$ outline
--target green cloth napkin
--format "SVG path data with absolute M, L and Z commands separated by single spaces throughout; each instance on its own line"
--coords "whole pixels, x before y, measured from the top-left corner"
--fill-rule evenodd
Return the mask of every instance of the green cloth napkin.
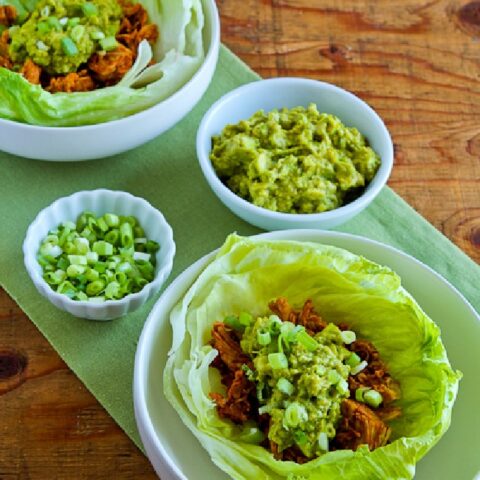
M 148 200 L 163 213 L 173 229 L 177 252 L 170 281 L 201 256 L 220 246 L 228 234 L 235 231 L 242 235 L 254 234 L 260 231 L 236 217 L 215 197 L 203 177 L 196 158 L 195 147 L 196 130 L 204 113 L 215 100 L 233 88 L 259 78 L 228 50 L 222 47 L 218 66 L 213 82 L 199 105 L 174 129 L 133 151 L 107 159 L 75 163 L 53 163 L 29 160 L 0 153 L 0 217 L 2 222 L 0 240 L 0 283 L 38 327 L 66 362 L 137 445 L 141 446 L 133 415 L 132 382 L 135 348 L 143 325 L 155 299 L 133 314 L 110 322 L 96 322 L 79 319 L 57 309 L 37 293 L 23 266 L 22 244 L 27 228 L 39 211 L 58 198 L 80 190 L 102 188 L 127 191 Z M 480 307 L 478 287 L 480 268 L 393 192 L 386 187 L 370 207 L 339 230 L 365 236 L 397 247 L 429 265 L 456 286 L 478 311 Z

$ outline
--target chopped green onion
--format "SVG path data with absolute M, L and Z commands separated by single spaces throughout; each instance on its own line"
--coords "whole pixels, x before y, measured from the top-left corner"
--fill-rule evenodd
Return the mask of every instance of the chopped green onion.
M 267 345 L 271 343 L 271 336 L 269 331 L 264 331 L 258 330 L 257 333 L 257 341 L 259 344 L 259 345 L 263 346 Z
M 100 40 L 105 38 L 105 34 L 101 31 L 92 31 L 94 32 L 90 32 L 90 36 L 92 40 Z
M 87 280 L 91 282 L 98 280 L 100 275 L 98 271 L 94 269 L 90 268 L 86 271 L 85 275 Z
M 50 7 L 47 5 L 41 9 L 40 13 L 42 17 L 48 17 L 50 14 Z
M 346 364 L 352 368 L 360 364 L 361 363 L 361 359 L 356 353 L 352 353 L 348 358 L 346 362 Z
M 303 347 L 309 351 L 315 351 L 318 346 L 318 342 L 305 331 L 302 331 L 298 333 L 297 338 L 297 342 L 303 346 Z
M 365 392 L 369 391 L 371 389 L 367 387 L 362 387 L 355 390 L 355 399 L 359 402 L 364 402 L 364 396 Z
M 342 378 L 339 373 L 335 370 L 329 370 L 328 373 L 327 378 L 329 382 L 330 383 L 335 385 L 339 382 L 340 382 Z
M 86 301 L 90 298 L 82 291 L 78 291 L 75 296 L 77 300 L 82 301 Z
M 81 8 L 85 16 L 89 17 L 94 16 L 98 14 L 98 10 L 95 4 L 88 2 L 81 4 Z
M 108 226 L 112 228 L 114 227 L 118 227 L 119 225 L 119 218 L 117 215 L 110 213 L 106 213 L 103 217 L 103 218 Z
M 146 237 L 144 229 L 139 225 L 137 224 L 133 226 L 135 237 Z M 158 246 L 157 242 L 151 240 L 146 243 L 150 242 L 157 245 Z
M 366 392 L 365 392 L 363 396 L 364 402 L 371 406 L 371 407 L 378 408 L 383 401 L 383 398 L 381 394 L 375 390 L 372 389 Z
M 99 257 L 99 254 L 96 252 L 92 252 L 88 251 L 86 254 L 87 263 L 91 265 L 95 265 L 98 261 Z
M 108 51 L 114 50 L 116 49 L 118 44 L 114 36 L 110 36 L 102 39 L 101 38 L 99 42 L 103 50 Z
M 145 244 L 147 243 L 147 239 L 144 237 L 138 237 L 134 239 L 134 243 L 137 244 Z
M 343 395 L 347 394 L 349 391 L 349 387 L 348 382 L 344 379 L 343 378 L 336 384 L 336 388 L 339 393 Z
M 76 289 L 70 281 L 64 281 L 59 285 L 57 289 L 57 293 L 64 294 L 71 298 L 75 297 Z
M 86 267 L 82 265 L 78 264 L 73 264 L 69 265 L 66 271 L 68 277 L 77 277 L 82 274 L 86 271 Z
M 74 56 L 78 54 L 78 49 L 74 42 L 70 38 L 66 37 L 65 37 L 61 39 L 61 44 L 63 52 L 68 56 Z
M 240 324 L 246 327 L 250 326 L 252 324 L 253 320 L 253 316 L 247 312 L 241 312 L 239 316 L 239 320 Z
M 51 16 L 47 18 L 47 22 L 51 27 L 57 31 L 62 31 L 62 26 L 59 21 L 57 17 L 53 16 Z
M 301 325 L 296 325 L 289 333 L 288 331 L 287 340 L 292 343 L 296 343 L 298 340 L 298 334 L 303 331 L 305 331 L 305 328 Z
M 272 369 L 276 370 L 277 369 L 284 369 L 288 368 L 288 360 L 284 353 L 280 352 L 276 353 L 272 353 L 268 354 L 268 362 Z
M 346 330 L 345 331 L 341 331 L 340 335 L 342 339 L 343 342 L 348 345 L 349 344 L 353 343 L 356 339 L 356 335 L 354 331 Z
M 120 289 L 120 285 L 117 281 L 112 281 L 112 282 L 108 284 L 106 288 L 104 293 L 106 298 L 112 299 L 118 297 Z
M 71 265 L 87 265 L 87 257 L 83 255 L 68 255 L 68 259 Z
M 80 23 L 80 18 L 78 17 L 72 17 L 68 19 L 67 23 L 67 27 L 72 28 L 74 27 Z
M 282 322 L 281 326 L 280 327 L 280 333 L 285 336 L 287 336 L 295 327 L 295 325 L 293 323 L 289 322 Z
M 107 266 L 105 262 L 96 262 L 94 265 L 94 269 L 98 271 L 101 274 L 105 273 Z M 91 252 L 94 253 L 96 252 Z
M 89 253 L 90 248 L 89 243 L 87 239 L 83 237 L 76 237 L 73 242 L 75 247 L 77 250 L 77 254 L 83 255 L 87 254 L 88 251 Z
M 98 241 L 94 243 L 93 244 L 92 250 L 96 253 L 101 256 L 109 256 L 113 254 L 113 245 L 107 242 L 103 241 Z
M 55 245 L 50 243 L 46 243 L 41 246 L 40 250 L 40 254 L 46 257 L 51 257 L 55 258 L 61 255 L 62 253 L 62 248 L 57 245 Z
M 104 236 L 104 240 L 112 244 L 113 245 L 117 245 L 120 237 L 120 233 L 118 229 L 117 228 L 113 228 L 113 229 L 107 232 Z
M 87 284 L 86 289 L 86 291 L 87 295 L 92 296 L 96 296 L 101 292 L 103 291 L 105 287 L 105 283 L 104 281 L 99 279 Z
M 143 261 L 148 262 L 150 259 L 151 255 L 147 253 L 139 252 L 135 251 L 133 255 L 133 259 L 136 261 Z
M 54 272 L 46 272 L 44 275 L 44 279 L 51 285 L 57 285 L 64 281 L 66 278 L 66 272 L 62 270 L 58 269 Z
M 134 242 L 137 237 L 133 236 L 129 247 L 119 247 L 105 240 L 105 238 L 120 238 L 119 229 L 110 226 L 120 224 L 120 217 L 111 213 L 97 218 L 92 212 L 84 212 L 78 216 L 76 223 L 68 221 L 62 223 L 55 229 L 49 231 L 39 248 L 37 258 L 43 270 L 43 278 L 51 287 L 75 300 L 84 300 L 89 297 L 102 298 L 116 299 L 141 290 L 146 284 L 154 279 L 155 273 L 154 259 L 150 252 L 138 251 L 135 247 L 142 248 L 151 241 L 142 236 L 140 242 Z M 133 217 L 122 217 L 129 230 L 133 224 L 139 232 L 141 228 Z M 103 261 L 98 261 L 101 255 Z
M 132 246 L 133 244 L 133 233 L 132 226 L 127 222 L 125 222 L 120 225 L 120 242 L 123 247 L 127 247 L 128 248 Z
M 368 364 L 367 361 L 362 361 L 361 363 L 354 367 L 352 369 L 350 373 L 352 374 L 350 375 L 355 375 L 362 371 Z
M 297 445 L 301 446 L 305 445 L 308 441 L 308 436 L 303 431 L 299 430 L 298 430 L 294 432 L 293 437 L 294 440 Z
M 328 452 L 329 450 L 329 442 L 327 434 L 324 432 L 319 433 L 318 442 L 319 449 L 325 452 Z
M 285 426 L 290 427 L 295 427 L 302 423 L 306 422 L 308 419 L 308 414 L 304 405 L 300 404 L 296 402 L 291 402 L 285 410 L 284 415 L 283 422 Z
M 118 263 L 116 267 L 116 271 L 120 273 L 127 273 L 131 271 L 132 271 L 132 265 L 128 262 L 120 262 L 122 263 Z
M 50 32 L 51 31 L 51 27 L 48 23 L 47 21 L 39 21 L 37 25 L 37 31 L 41 34 L 46 34 Z
M 245 328 L 240 323 L 237 316 L 231 315 L 225 317 L 223 323 L 224 323 L 228 326 L 236 330 L 242 330 Z
M 73 27 L 70 33 L 71 38 L 77 43 L 80 43 L 85 33 L 85 27 L 80 24 Z M 95 221 L 94 217 L 91 217 L 91 220 Z M 100 220 L 99 218 L 97 221 Z
M 152 254 L 157 252 L 158 251 L 160 247 L 158 243 L 158 242 L 151 240 L 147 240 L 145 247 L 145 249 L 147 252 Z M 134 229 L 134 231 L 137 231 L 138 230 L 138 226 L 137 225 Z M 143 229 L 141 231 L 144 235 Z
M 279 334 L 282 323 L 281 319 L 276 315 L 270 315 L 269 318 L 269 329 L 272 334 Z
M 294 389 L 294 387 L 292 383 L 288 380 L 287 379 L 282 377 L 278 381 L 276 386 L 278 390 L 285 394 L 289 396 L 293 393 Z
M 270 405 L 265 405 L 261 407 L 258 410 L 259 415 L 262 415 L 266 413 L 270 413 L 272 409 L 272 406 Z M 262 398 L 257 394 L 257 396 L 260 400 Z

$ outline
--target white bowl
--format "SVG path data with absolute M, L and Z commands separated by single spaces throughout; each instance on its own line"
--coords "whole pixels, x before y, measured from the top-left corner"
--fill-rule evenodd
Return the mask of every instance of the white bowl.
M 160 212 L 145 200 L 125 192 L 100 189 L 92 191 L 81 191 L 59 199 L 41 211 L 30 225 L 23 244 L 24 264 L 33 282 L 40 294 L 46 298 L 57 307 L 68 312 L 77 317 L 95 320 L 108 320 L 122 316 L 137 309 L 158 292 L 171 271 L 176 248 L 173 239 L 172 229 Z M 43 271 L 36 257 L 40 244 L 50 230 L 55 228 L 61 223 L 68 220 L 75 221 L 78 215 L 84 211 L 90 211 L 98 215 L 106 213 L 113 213 L 126 216 L 134 216 L 145 231 L 147 238 L 157 241 L 161 246 L 156 255 L 156 267 L 154 280 L 146 285 L 139 292 L 130 294 L 118 300 L 108 300 L 102 303 L 94 303 L 86 301 L 77 301 L 54 291 L 42 277 Z
M 204 37 L 206 56 L 202 65 L 190 80 L 181 88 L 165 100 L 139 113 L 117 120 L 94 125 L 71 127 L 45 127 L 25 124 L 0 118 L 0 150 L 16 155 L 36 159 L 55 161 L 75 161 L 106 157 L 132 149 L 152 139 L 172 127 L 193 109 L 203 95 L 211 81 L 217 63 L 220 43 L 220 26 L 218 12 L 214 0 L 202 0 L 205 16 Z
M 360 236 L 335 232 L 311 230 L 291 230 L 265 233 L 257 237 L 272 240 L 288 240 L 317 242 L 342 248 L 392 269 L 401 277 L 403 286 L 414 298 L 428 316 L 441 328 L 443 341 L 452 364 L 464 373 L 453 413 L 451 427 L 438 444 L 417 464 L 415 480 L 431 480 L 472 479 L 478 470 L 478 432 L 480 428 L 480 416 L 472 413 L 478 411 L 478 366 L 480 362 L 480 318 L 468 301 L 448 282 L 427 266 L 410 256 L 394 248 Z M 136 422 L 146 453 L 156 472 L 162 480 L 194 479 L 225 480 L 229 477 L 214 465 L 209 455 L 186 426 L 165 397 L 163 390 L 163 371 L 172 342 L 172 331 L 170 323 L 170 313 L 199 275 L 214 258 L 216 252 L 212 252 L 196 262 L 175 279 L 163 293 L 156 303 L 146 321 L 137 346 L 134 369 L 133 390 Z
M 381 190 L 388 180 L 393 164 L 393 144 L 389 133 L 383 122 L 373 109 L 353 94 L 331 84 L 302 78 L 275 78 L 247 84 L 230 92 L 215 103 L 204 116 L 197 133 L 197 154 L 204 176 L 216 195 L 227 207 L 244 220 L 258 227 L 268 230 L 303 228 L 316 228 L 329 229 L 344 223 L 368 206 Z M 277 108 L 302 106 L 306 107 L 311 103 L 315 103 L 320 111 L 338 116 L 345 125 L 357 128 L 368 140 L 371 147 L 381 156 L 381 165 L 375 176 L 362 195 L 352 202 L 334 210 L 315 214 L 292 214 L 271 211 L 254 205 L 238 196 L 222 183 L 217 176 L 209 158 L 213 136 L 219 134 L 227 124 L 235 124 L 243 119 L 247 119 L 260 109 L 267 111 Z

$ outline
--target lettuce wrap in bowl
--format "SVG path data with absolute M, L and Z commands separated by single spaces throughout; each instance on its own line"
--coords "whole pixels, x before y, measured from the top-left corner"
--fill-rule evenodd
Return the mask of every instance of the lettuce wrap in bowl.
M 25 65 L 12 67 L 10 59 L 0 56 L 0 149 L 14 154 L 38 159 L 66 161 L 99 158 L 134 148 L 170 128 L 188 113 L 200 99 L 211 81 L 218 57 L 219 45 L 219 18 L 214 0 L 139 0 L 139 4 L 148 15 L 148 26 L 156 26 L 157 32 L 140 41 L 142 33 L 134 43 L 133 61 L 129 70 L 123 71 L 120 64 L 113 66 L 122 74 L 110 82 L 108 75 L 109 65 L 101 65 L 106 51 L 96 52 L 100 57 L 93 75 L 99 85 L 89 91 L 70 91 L 70 85 L 59 87 L 55 84 L 34 84 L 28 81 L 29 75 Z M 70 37 L 74 37 L 67 22 L 79 18 L 66 16 L 59 19 L 52 14 L 38 22 L 37 29 L 50 23 L 64 21 L 58 28 L 64 30 L 62 35 L 68 34 L 69 38 L 62 38 L 61 50 L 75 54 L 83 44 L 73 45 Z M 91 32 L 99 48 L 119 48 L 126 50 L 121 42 L 128 43 L 131 39 L 124 40 L 120 29 L 115 36 L 97 39 L 105 34 L 101 31 Z M 28 15 L 38 2 L 22 3 L 16 0 L 3 0 L 0 5 L 14 6 L 16 11 Z M 90 67 L 92 58 L 80 66 L 77 79 L 84 80 L 86 66 Z M 51 48 L 44 41 L 36 41 L 34 48 L 50 49 L 44 52 L 47 56 Z M 13 39 L 23 25 L 11 25 L 8 31 Z M 50 68 L 45 66 L 39 79 L 43 82 L 45 72 Z M 15 52 L 11 45 L 6 50 L 12 56 Z M 65 76 L 59 75 L 57 81 L 65 83 Z M 80 25 L 85 33 L 92 27 Z M 49 4 L 58 0 L 39 0 Z M 113 47 L 106 43 L 107 39 L 114 43 Z M 88 7 L 94 1 L 84 1 Z M 55 8 L 46 5 L 42 10 Z M 21 141 L 28 136 L 30 142 Z M 11 68 L 2 67 L 9 64 Z
M 163 384 L 165 396 L 185 424 L 205 448 L 215 464 L 235 479 L 403 479 L 413 478 L 416 464 L 438 441 L 448 428 L 461 374 L 452 369 L 440 337 L 440 330 L 401 285 L 400 278 L 391 270 L 340 248 L 315 243 L 248 238 L 231 235 L 173 309 L 170 318 L 173 331 L 173 340 L 164 371 Z M 232 317 L 242 320 L 242 314 L 248 311 L 252 318 L 268 318 L 270 301 L 281 296 L 287 298 L 293 307 L 300 308 L 307 299 L 312 301 L 319 315 L 324 321 L 355 332 L 357 339 L 364 339 L 374 345 L 392 377 L 400 385 L 401 394 L 393 404 L 402 414 L 388 421 L 391 434 L 385 445 L 370 449 L 367 445 L 359 445 L 357 449 L 331 448 L 300 463 L 288 459 L 280 460 L 266 446 L 265 440 L 256 435 L 258 428 L 250 422 L 235 422 L 219 414 L 214 394 L 223 390 L 215 365 L 219 352 L 212 341 L 212 331 L 219 322 Z

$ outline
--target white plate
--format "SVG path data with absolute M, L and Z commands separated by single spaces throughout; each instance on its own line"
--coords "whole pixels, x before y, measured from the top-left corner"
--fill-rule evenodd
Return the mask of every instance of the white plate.
M 453 367 L 462 371 L 464 375 L 460 385 L 458 398 L 453 410 L 451 427 L 436 447 L 418 463 L 416 480 L 472 480 L 480 470 L 480 415 L 479 411 L 480 385 L 480 317 L 458 291 L 443 278 L 421 262 L 392 247 L 364 238 L 343 233 L 308 230 L 291 230 L 260 234 L 259 238 L 321 242 L 343 248 L 389 267 L 400 275 L 404 287 L 409 291 L 424 310 L 442 328 L 442 337 Z M 212 463 L 209 456 L 164 397 L 162 380 L 163 370 L 171 343 L 170 311 L 214 256 L 213 252 L 199 260 L 186 270 L 166 289 L 153 308 L 146 322 L 137 347 L 134 372 L 134 402 L 137 425 L 149 459 L 162 480 L 178 479 L 201 480 L 218 480 L 229 478 Z

